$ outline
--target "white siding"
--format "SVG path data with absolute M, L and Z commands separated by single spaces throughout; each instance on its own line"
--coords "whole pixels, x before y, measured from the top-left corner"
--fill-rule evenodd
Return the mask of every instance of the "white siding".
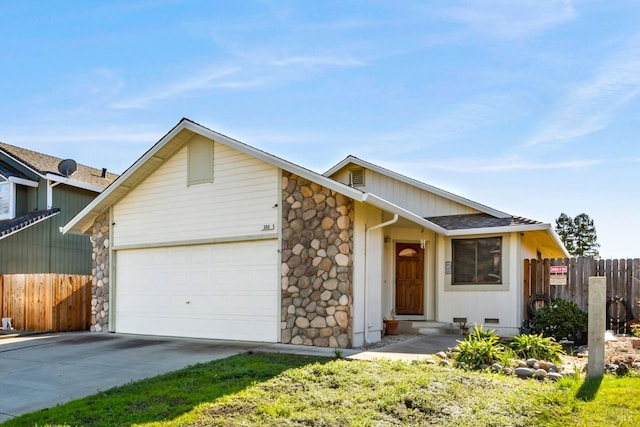
M 187 186 L 187 144 L 181 148 L 138 186 L 130 191 L 125 198 L 114 205 L 113 243 L 116 247 L 124 245 L 153 244 L 160 242 L 174 242 L 262 234 L 263 225 L 278 225 L 278 210 L 275 206 L 278 202 L 278 168 L 219 143 L 214 144 L 214 182 Z
M 383 255 L 384 245 L 383 241 L 384 229 L 373 230 L 370 234 L 367 242 L 367 229 L 383 222 L 382 210 L 362 203 L 355 203 L 354 234 L 353 296 L 353 347 L 363 345 L 365 339 L 369 342 L 376 342 L 380 340 L 382 332 L 382 283 L 383 275 L 381 259 Z M 367 318 L 365 323 L 365 309 Z
M 436 264 L 437 274 L 437 301 L 438 321 L 451 323 L 455 317 L 466 317 L 470 324 L 483 325 L 485 318 L 500 318 L 499 324 L 493 324 L 485 325 L 485 329 L 496 329 L 500 335 L 513 335 L 518 333 L 518 329 L 521 325 L 522 278 L 521 267 L 521 256 L 518 233 L 503 234 L 503 257 L 502 261 L 503 279 L 503 285 L 463 285 L 451 286 L 451 274 L 445 274 L 444 268 L 447 261 L 451 261 L 451 240 L 439 236 L 438 243 L 438 259 Z
M 372 193 L 423 217 L 478 213 L 479 211 L 425 190 L 379 173 L 366 168 L 365 186 L 358 188 L 364 191 Z M 347 166 L 332 176 L 332 178 L 340 182 L 347 184 L 349 183 L 349 172 L 352 167 Z

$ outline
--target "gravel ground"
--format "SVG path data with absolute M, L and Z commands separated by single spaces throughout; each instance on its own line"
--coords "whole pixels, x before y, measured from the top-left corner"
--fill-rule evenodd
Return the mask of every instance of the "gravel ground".
M 383 336 L 382 340 L 374 343 L 371 343 L 365 346 L 354 348 L 356 350 L 368 350 L 380 348 L 416 337 L 418 335 L 412 334 L 400 334 L 396 335 L 389 335 Z

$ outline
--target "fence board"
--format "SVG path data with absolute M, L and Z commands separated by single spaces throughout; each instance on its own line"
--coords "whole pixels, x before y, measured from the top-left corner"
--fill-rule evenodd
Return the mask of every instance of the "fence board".
M 640 320 L 640 259 L 596 260 L 589 258 L 570 258 L 572 259 L 524 260 L 524 269 L 525 283 L 523 289 L 524 293 L 525 307 L 531 297 L 538 295 L 547 295 L 553 299 L 558 298 L 573 301 L 584 311 L 588 311 L 588 279 L 592 276 L 602 276 L 606 278 L 607 294 L 608 298 L 621 297 L 631 304 L 635 320 Z M 567 284 L 549 286 L 550 278 L 549 265 L 568 265 Z
M 27 275 L 17 274 L 0 276 L 0 296 L 2 317 L 11 317 L 14 328 L 22 330 L 43 331 L 65 331 L 88 330 L 90 323 L 91 276 L 52 274 L 35 274 Z

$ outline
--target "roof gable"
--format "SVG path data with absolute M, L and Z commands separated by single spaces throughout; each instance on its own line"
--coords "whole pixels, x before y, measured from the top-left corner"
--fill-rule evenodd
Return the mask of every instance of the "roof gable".
M 328 177 L 333 177 L 345 169 L 354 166 L 361 167 L 398 181 L 415 188 L 430 193 L 447 200 L 461 205 L 471 210 L 491 215 L 497 218 L 508 218 L 512 217 L 508 214 L 479 203 L 454 194 L 403 175 L 366 161 L 353 156 L 349 156 L 323 174 Z
M 133 188 L 140 183 L 178 150 L 193 136 L 197 134 L 242 152 L 279 168 L 303 177 L 356 200 L 363 201 L 367 198 L 363 192 L 340 183 L 334 180 L 268 153 L 207 128 L 189 119 L 184 118 L 166 134 L 129 168 L 109 187 L 88 205 L 63 228 L 63 232 L 84 233 L 88 231 L 95 218 L 123 197 Z
M 67 178 L 58 171 L 58 165 L 63 159 L 31 150 L 0 142 L 0 162 L 3 156 L 5 156 L 14 161 L 38 175 L 45 178 L 49 175 L 64 179 L 68 179 L 67 183 L 74 186 L 74 181 L 89 186 L 104 189 L 114 181 L 118 175 L 108 172 L 102 178 L 102 170 L 81 164 L 77 164 L 77 170 Z M 8 172 L 12 172 L 16 177 L 25 178 L 27 177 L 9 165 L 4 165 Z M 0 169 L 0 173 L 4 174 Z

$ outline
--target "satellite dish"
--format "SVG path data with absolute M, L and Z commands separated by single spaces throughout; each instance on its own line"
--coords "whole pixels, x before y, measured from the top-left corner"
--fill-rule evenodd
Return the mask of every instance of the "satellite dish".
M 60 162 L 58 166 L 59 173 L 66 177 L 67 177 L 72 174 L 77 170 L 77 163 L 72 159 L 65 159 Z

